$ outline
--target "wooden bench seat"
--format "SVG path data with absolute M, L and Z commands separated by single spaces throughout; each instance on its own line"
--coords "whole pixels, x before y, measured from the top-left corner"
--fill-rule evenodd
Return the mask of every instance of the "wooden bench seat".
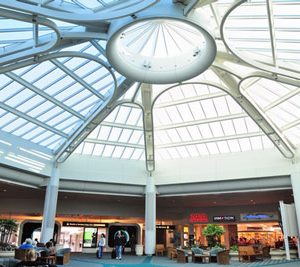
M 254 250 L 256 249 L 252 246 L 240 246 L 238 247 L 239 255 L 239 261 L 247 261 L 256 260 L 258 258 L 262 259 L 262 252 L 260 251 Z

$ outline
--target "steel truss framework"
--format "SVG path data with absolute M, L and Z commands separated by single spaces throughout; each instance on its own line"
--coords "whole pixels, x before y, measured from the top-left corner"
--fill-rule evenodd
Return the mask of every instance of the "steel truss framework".
M 184 0 L 144 1 L 132 0 L 128 1 L 34 0 L 10 1 L 0 0 L 0 130 L 6 134 L 1 135 L 0 142 L 5 143 L 7 135 L 23 140 L 27 147 L 31 144 L 35 150 L 53 157 L 58 162 L 64 162 L 72 152 L 99 156 L 141 160 L 145 159 L 147 171 L 155 171 L 155 160 L 182 158 L 276 147 L 287 158 L 293 158 L 300 141 L 300 67 L 300 1 L 276 0 L 234 1 L 230 0 L 206 1 Z M 145 14 L 159 2 L 182 7 L 185 17 L 194 16 L 200 9 L 206 13 L 211 24 L 217 46 L 217 55 L 213 63 L 205 72 L 190 80 L 170 85 L 143 84 L 123 76 L 115 71 L 106 57 L 106 44 L 110 37 L 110 30 L 123 19 L 137 20 L 140 14 Z M 159 30 L 153 29 L 144 34 L 136 33 L 135 40 L 141 51 L 155 51 L 160 47 L 167 55 L 172 53 L 168 40 L 172 38 L 179 51 L 181 46 L 162 25 Z M 184 39 L 173 25 L 168 25 L 173 33 Z

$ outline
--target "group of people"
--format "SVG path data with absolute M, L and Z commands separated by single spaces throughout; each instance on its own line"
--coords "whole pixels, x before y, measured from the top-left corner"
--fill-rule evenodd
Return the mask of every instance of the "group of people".
M 121 260 L 124 249 L 127 242 L 126 236 L 125 236 L 121 230 L 120 230 L 115 234 L 114 241 L 114 249 L 112 252 L 112 258 L 114 258 L 118 260 Z M 98 248 L 99 248 L 97 252 L 97 257 L 101 259 L 103 256 L 103 250 L 105 246 L 106 242 L 105 235 L 103 234 L 101 234 L 100 239 L 98 243 Z M 135 254 L 135 251 L 136 239 L 134 235 L 132 235 L 129 241 L 130 242 L 131 250 L 131 254 Z
M 23 244 L 19 247 L 19 249 L 24 250 L 26 250 L 25 258 L 16 265 L 17 267 L 28 266 L 36 266 L 46 263 L 42 261 L 44 256 L 45 257 L 55 255 L 55 248 L 54 244 L 55 244 L 53 239 L 50 239 L 44 246 L 41 242 L 40 244 L 36 238 L 34 241 L 30 238 L 27 238 Z M 56 265 L 52 264 L 46 264 L 50 267 L 56 267 Z M 41 257 L 41 254 L 43 254 L 43 257 Z

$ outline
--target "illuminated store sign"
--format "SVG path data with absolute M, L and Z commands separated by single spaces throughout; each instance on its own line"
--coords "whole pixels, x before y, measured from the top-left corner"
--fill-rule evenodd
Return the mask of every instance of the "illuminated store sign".
M 203 213 L 192 213 L 194 214 L 190 214 L 189 221 L 192 223 L 201 222 L 205 223 L 209 221 L 208 216 L 207 214 Z
M 156 225 L 156 229 L 161 229 L 174 230 L 175 229 L 175 225 Z
M 224 215 L 222 216 L 214 216 L 213 219 L 214 222 L 235 222 L 236 218 L 235 220 L 235 216 L 231 215 Z
M 263 212 L 261 213 L 243 213 L 240 215 L 241 219 L 241 221 L 271 221 L 278 220 L 278 214 L 271 212 Z
M 63 226 L 72 227 L 105 227 L 105 228 L 109 225 L 106 223 L 100 223 L 84 222 L 63 222 Z

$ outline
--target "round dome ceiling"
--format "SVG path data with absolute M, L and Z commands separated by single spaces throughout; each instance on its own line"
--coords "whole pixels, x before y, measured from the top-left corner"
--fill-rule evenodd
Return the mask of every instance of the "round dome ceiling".
M 214 39 L 208 32 L 198 25 L 188 21 L 170 18 L 156 18 L 136 21 L 123 27 L 115 32 L 108 41 L 106 53 L 111 65 L 119 72 L 123 75 L 134 80 L 146 83 L 159 84 L 173 83 L 180 82 L 195 77 L 204 71 L 210 66 L 214 59 L 216 54 L 216 47 Z

